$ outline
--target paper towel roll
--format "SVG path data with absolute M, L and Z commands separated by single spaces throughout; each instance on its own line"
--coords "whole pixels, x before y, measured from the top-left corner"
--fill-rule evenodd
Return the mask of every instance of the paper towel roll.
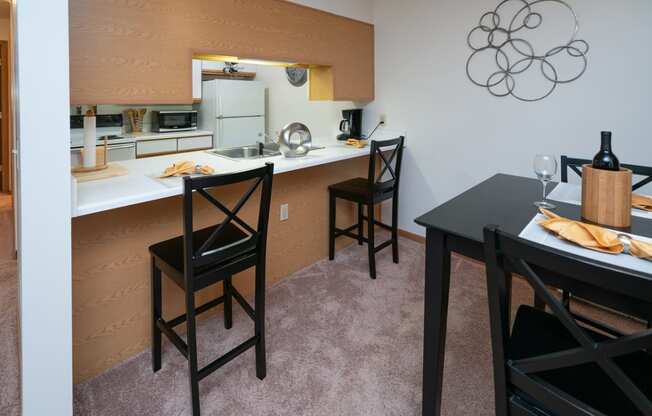
M 96 133 L 96 116 L 84 116 L 84 143 L 83 166 L 85 168 L 91 168 L 96 166 L 96 142 L 97 138 Z

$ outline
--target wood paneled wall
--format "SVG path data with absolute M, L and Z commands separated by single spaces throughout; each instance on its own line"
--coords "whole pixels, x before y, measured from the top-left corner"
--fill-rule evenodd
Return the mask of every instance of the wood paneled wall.
M 148 248 L 151 244 L 182 234 L 181 197 L 174 197 L 73 219 L 73 345 L 74 379 L 77 383 L 99 374 L 111 367 L 144 350 L 150 345 L 150 260 Z M 274 176 L 267 258 L 267 282 L 269 286 L 328 255 L 328 185 L 357 176 L 366 177 L 369 161 L 368 156 L 355 159 Z M 182 313 L 184 305 L 182 291 L 164 277 L 164 317 L 169 319 Z M 197 228 L 212 225 L 221 220 L 215 209 L 199 197 Z M 341 200 L 337 213 L 339 226 L 350 225 L 356 220 L 353 206 Z M 232 207 L 245 190 L 236 186 L 220 190 L 218 198 Z M 234 278 L 234 284 L 244 294 L 253 293 L 253 272 L 246 272 Z M 251 200 L 242 212 L 242 217 L 254 225 L 258 201 Z M 221 289 L 208 288 L 197 296 L 198 304 L 218 295 Z M 280 222 L 280 204 L 289 203 L 289 221 Z M 340 248 L 351 243 L 350 239 L 337 239 Z
M 371 101 L 374 97 L 374 26 L 281 0 L 70 0 L 70 75 L 72 104 L 171 104 L 192 103 L 191 58 L 193 54 L 213 54 L 318 65 L 310 79 L 315 88 L 310 98 L 355 101 Z

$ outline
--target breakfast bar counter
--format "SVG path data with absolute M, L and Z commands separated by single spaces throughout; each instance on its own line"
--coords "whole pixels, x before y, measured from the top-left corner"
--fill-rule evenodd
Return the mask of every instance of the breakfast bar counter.
M 72 221 L 73 285 L 73 349 L 74 379 L 77 383 L 93 377 L 147 349 L 150 344 L 150 245 L 182 234 L 182 178 L 158 179 L 165 168 L 176 162 L 189 161 L 214 168 L 216 174 L 242 171 L 271 162 L 275 167 L 269 225 L 267 255 L 267 286 L 328 256 L 328 185 L 348 179 L 367 176 L 369 167 L 369 148 L 358 149 L 335 142 L 320 144 L 327 148 L 313 151 L 303 158 L 287 159 L 282 156 L 250 160 L 234 160 L 210 154 L 203 151 L 118 162 L 129 171 L 127 175 L 95 181 L 74 184 Z M 164 319 L 183 313 L 183 292 L 164 278 Z M 223 219 L 201 198 L 196 198 L 196 228 L 217 224 Z M 217 195 L 222 203 L 232 207 L 245 191 L 245 185 L 234 185 L 220 190 Z M 357 221 L 353 204 L 342 201 L 338 209 L 338 225 L 347 227 Z M 233 283 L 245 296 L 252 293 L 253 273 L 247 272 L 234 276 Z M 256 196 L 238 214 L 252 225 L 256 223 Z M 196 295 L 198 305 L 221 294 L 221 287 L 208 287 Z M 280 221 L 280 206 L 288 203 L 289 219 Z M 338 248 L 352 243 L 340 238 Z
M 325 148 L 312 151 L 308 155 L 298 158 L 286 158 L 282 156 L 268 157 L 260 159 L 251 159 L 235 160 L 211 154 L 206 151 L 200 151 L 117 162 L 128 171 L 127 175 L 96 181 L 74 184 L 72 217 L 77 217 L 132 205 L 182 194 L 182 180 L 178 178 L 158 179 L 165 168 L 177 162 L 187 160 L 200 165 L 208 165 L 215 169 L 215 174 L 223 174 L 246 170 L 261 166 L 266 163 L 274 163 L 274 174 L 280 174 L 369 155 L 369 147 L 359 149 L 334 141 L 322 141 L 316 143 Z

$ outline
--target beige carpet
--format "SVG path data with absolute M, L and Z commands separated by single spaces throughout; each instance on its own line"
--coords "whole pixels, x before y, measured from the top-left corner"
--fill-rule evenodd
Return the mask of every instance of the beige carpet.
M 246 353 L 200 382 L 202 415 L 421 415 L 421 397 L 424 260 L 422 245 L 402 239 L 400 265 L 392 264 L 390 251 L 379 254 L 377 281 L 368 279 L 366 248 L 355 245 L 338 254 L 334 262 L 322 261 L 298 273 L 270 289 L 267 297 L 268 375 L 263 382 L 256 378 L 253 352 Z M 448 416 L 493 415 L 493 390 L 484 270 L 477 264 L 454 258 L 445 376 L 443 414 Z M 150 354 L 146 352 L 98 377 L 75 387 L 75 414 L 92 416 L 141 415 L 190 415 L 186 361 L 168 342 L 164 348 L 163 368 L 157 375 L 151 372 Z M 234 306 L 234 329 L 224 330 L 221 313 L 198 324 L 201 363 L 207 363 L 246 338 L 254 330 L 244 313 Z M 514 288 L 515 302 L 530 302 L 531 292 L 518 281 Z
M 0 416 L 19 416 L 19 384 L 18 349 L 17 336 L 18 332 L 17 297 L 17 272 L 14 247 L 13 210 L 11 195 L 0 193 Z
M 19 377 L 17 332 L 18 334 L 17 299 L 16 261 L 0 261 L 0 416 L 16 416 L 20 415 L 19 406 Z

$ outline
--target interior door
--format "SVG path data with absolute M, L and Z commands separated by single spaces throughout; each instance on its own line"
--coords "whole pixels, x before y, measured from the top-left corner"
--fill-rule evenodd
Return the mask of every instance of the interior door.
M 219 120 L 219 139 L 220 143 L 218 147 L 235 147 L 254 144 L 259 141 L 264 143 L 265 139 L 264 135 L 265 129 L 265 117 L 242 117 L 240 118 L 229 118 Z
M 219 111 L 218 116 L 227 117 L 236 117 L 259 116 L 265 114 L 265 87 L 261 82 L 253 81 L 221 81 L 219 85 Z

